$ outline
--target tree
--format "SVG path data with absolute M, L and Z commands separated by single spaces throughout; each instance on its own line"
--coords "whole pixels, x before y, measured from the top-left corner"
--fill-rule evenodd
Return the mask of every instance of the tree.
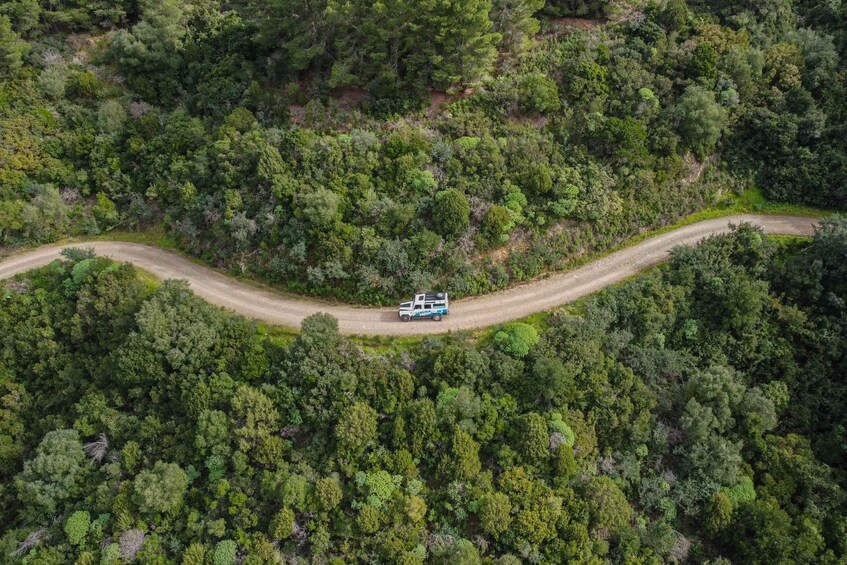
M 77 546 L 81 544 L 84 540 L 88 531 L 91 522 L 90 515 L 87 511 L 76 511 L 65 522 L 64 530 L 71 544 Z
M 380 512 L 376 507 L 370 505 L 366 505 L 360 508 L 356 520 L 356 524 L 361 531 L 366 534 L 371 534 L 375 533 L 379 530 L 381 521 Z
M 236 563 L 237 551 L 237 544 L 233 541 L 228 539 L 220 541 L 216 546 L 212 558 L 214 565 L 233 565 Z
M 326 231 L 334 227 L 342 219 L 339 210 L 341 202 L 340 197 L 335 193 L 325 188 L 321 187 L 313 191 L 305 194 L 300 197 L 298 210 L 306 221 L 315 231 L 319 232 Z
M 520 383 L 521 396 L 529 403 L 551 406 L 561 406 L 569 403 L 574 399 L 576 392 L 573 369 L 567 366 L 560 360 L 552 356 L 542 355 L 537 357 L 532 367 L 531 378 L 526 379 Z
M 301 332 L 298 338 L 298 343 L 310 350 L 333 350 L 339 341 L 340 337 L 338 330 L 338 322 L 332 315 L 324 313 L 316 313 L 305 318 L 301 324 Z
M 608 0 L 548 0 L 545 6 L 545 10 L 551 14 L 557 16 L 567 16 L 579 18 L 599 18 L 604 17 L 608 14 L 610 7 Z
M 134 88 L 144 94 L 169 99 L 175 94 L 178 70 L 183 62 L 182 54 L 189 28 L 187 25 L 188 11 L 183 4 L 175 0 L 156 1 L 144 0 L 140 3 L 142 18 L 130 31 L 121 28 L 112 38 L 109 44 L 109 53 Z
M 733 504 L 729 497 L 724 492 L 716 492 L 710 499 L 706 507 L 706 517 L 705 526 L 707 531 L 715 535 L 719 534 L 727 528 L 732 520 Z
M 558 477 L 565 479 L 569 479 L 579 469 L 575 459 L 573 448 L 566 444 L 561 444 L 556 449 L 553 455 L 553 467 Z
M 544 5 L 544 0 L 492 0 L 492 4 L 489 17 L 492 23 L 492 31 L 500 36 L 499 49 L 513 52 L 523 50 L 538 31 L 540 26 L 538 20 L 533 17 Z
M 81 440 L 77 431 L 66 429 L 48 432 L 39 444 L 33 457 L 24 463 L 24 468 L 15 481 L 18 496 L 29 512 L 39 516 L 49 516 L 61 510 L 64 503 L 78 495 L 85 472 L 85 457 Z
M 525 457 L 531 462 L 540 462 L 549 456 L 549 436 L 547 423 L 544 417 L 535 413 L 528 413 L 523 416 L 521 420 L 519 440 L 519 446 Z
M 266 0 L 255 3 L 252 19 L 259 25 L 258 39 L 261 45 L 278 50 L 279 54 L 277 66 L 274 70 L 284 77 L 290 72 L 302 71 L 310 67 L 313 61 L 323 55 L 329 43 L 326 38 L 333 22 L 323 18 L 327 2 L 323 0 L 312 2 L 308 0 Z
M 343 412 L 339 421 L 335 428 L 335 435 L 340 451 L 353 455 L 375 437 L 377 426 L 377 413 L 367 403 L 357 402 Z
M 712 84 L 717 77 L 717 67 L 718 59 L 717 54 L 713 46 L 708 41 L 704 41 L 697 44 L 693 52 L 689 67 L 689 74 L 693 80 L 703 79 L 708 84 Z
M 23 55 L 29 50 L 29 45 L 18 36 L 13 29 L 9 18 L 5 15 L 0 14 L 0 77 L 7 77 L 17 72 L 23 66 Z
M 427 13 L 421 29 L 426 29 L 433 41 L 436 63 L 432 72 L 432 80 L 437 86 L 448 87 L 458 84 L 471 85 L 478 83 L 490 73 L 497 56 L 496 44 L 500 39 L 499 35 L 490 31 L 492 26 L 489 16 L 492 4 L 490 0 L 468 0 L 454 1 L 440 0 L 435 2 L 433 12 Z
M 485 496 L 480 504 L 479 513 L 480 524 L 484 532 L 496 537 L 509 529 L 512 520 L 511 516 L 512 506 L 509 497 L 505 494 L 498 492 L 494 492 Z
M 294 512 L 290 508 L 284 507 L 275 515 L 271 522 L 269 533 L 270 537 L 276 540 L 283 540 L 287 539 L 293 534 L 295 518 Z
M 521 79 L 520 86 L 521 96 L 520 105 L 522 110 L 528 114 L 546 114 L 558 110 L 561 105 L 556 84 L 554 80 L 543 73 L 539 72 L 534 72 L 528 74 Z
M 517 322 L 508 325 L 494 336 L 495 343 L 500 350 L 517 358 L 525 357 L 538 342 L 540 338 L 536 329 L 532 326 L 528 324 Z
M 482 219 L 480 230 L 481 234 L 486 238 L 489 243 L 497 244 L 504 243 L 504 240 L 508 240 L 508 233 L 513 224 L 512 215 L 509 209 L 503 206 L 492 205 L 485 213 Z
M 189 483 L 188 475 L 176 464 L 157 461 L 152 470 L 143 470 L 137 474 L 133 482 L 133 497 L 141 512 L 148 515 L 154 515 L 167 513 L 181 506 L 185 492 Z
M 456 236 L 465 232 L 469 224 L 470 207 L 466 197 L 460 191 L 453 189 L 449 189 L 436 193 L 433 212 L 433 221 L 437 232 L 444 236 Z
M 276 434 L 279 428 L 279 414 L 268 397 L 261 392 L 243 384 L 232 397 L 230 415 L 232 432 L 237 442 L 238 447 L 242 452 L 250 454 L 262 465 L 271 466 L 280 460 L 283 448 L 281 440 Z
M 613 530 L 626 524 L 632 516 L 633 511 L 621 489 L 608 476 L 598 476 L 590 479 L 586 485 L 585 493 L 591 516 L 591 523 L 594 528 L 609 528 Z
M 203 544 L 195 542 L 188 546 L 184 552 L 182 558 L 181 565 L 204 565 L 206 558 L 206 548 Z
M 838 65 L 839 56 L 832 37 L 820 33 L 808 28 L 802 28 L 793 33 L 793 38 L 800 47 L 804 61 L 804 83 L 810 89 L 816 89 L 824 85 L 830 80 Z
M 320 508 L 325 511 L 329 511 L 338 506 L 341 502 L 343 495 L 341 487 L 338 482 L 330 478 L 326 477 L 318 480 L 315 485 L 315 497 Z
M 717 103 L 713 92 L 696 85 L 690 85 L 685 91 L 681 98 L 677 107 L 679 130 L 686 145 L 699 158 L 704 158 L 712 152 L 721 136 L 727 122 L 727 112 Z
M 227 456 L 231 453 L 231 448 L 229 444 L 230 436 L 229 420 L 226 414 L 220 411 L 206 409 L 201 412 L 197 420 L 194 444 L 194 447 L 199 450 L 201 454 L 208 456 L 212 455 Z
M 466 432 L 457 426 L 454 430 L 451 446 L 452 462 L 451 466 L 453 475 L 457 480 L 469 480 L 474 478 L 481 471 L 481 463 L 479 459 L 479 444 Z
M 688 6 L 685 0 L 668 0 L 665 4 L 660 15 L 662 24 L 670 31 L 679 31 L 686 25 L 690 15 Z

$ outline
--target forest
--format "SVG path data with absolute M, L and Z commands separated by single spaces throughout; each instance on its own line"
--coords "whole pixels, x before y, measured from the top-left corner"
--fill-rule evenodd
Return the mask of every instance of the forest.
M 459 296 L 485 293 L 563 267 L 589 253 L 603 251 L 644 230 L 667 225 L 695 211 L 730 205 L 739 193 L 759 189 L 768 200 L 847 209 L 847 117 L 844 52 L 847 45 L 847 9 L 844 4 L 791 0 L 619 3 L 576 0 L 378 0 L 196 0 L 6 0 L 0 10 L 0 245 L 19 246 L 54 241 L 67 236 L 139 231 L 158 234 L 205 262 L 294 291 L 371 304 L 387 303 L 418 289 L 440 285 Z
M 771 240 L 749 224 L 692 248 L 677 248 L 669 265 L 550 315 L 542 326 L 515 322 L 490 335 L 449 335 L 375 349 L 339 335 L 335 319 L 323 313 L 306 318 L 298 335 L 278 337 L 260 325 L 209 306 L 178 281 L 153 284 L 128 264 L 117 264 L 81 249 L 0 287 L 0 510 L 0 560 L 33 564 L 168 563 L 220 565 L 278 563 L 516 564 L 521 563 L 843 563 L 847 556 L 847 447 L 844 424 L 847 410 L 847 218 L 825 220 L 813 240 Z
M 386 304 L 421 289 L 444 288 L 455 298 L 491 292 L 569 266 L 692 215 L 776 203 L 830 211 L 812 238 L 770 237 L 749 224 L 672 253 L 670 262 L 582 301 L 500 327 L 423 338 L 368 340 L 340 335 L 335 318 L 316 312 L 296 331 L 247 320 L 206 303 L 179 280 L 158 281 L 132 266 L 96 256 L 82 243 L 48 266 L 0 282 L 0 563 L 215 565 L 387 563 L 453 565 L 730 563 L 843 565 L 847 558 L 847 252 L 847 206 L 847 3 L 781 0 L 6 0 L 0 3 L 0 256 L 68 238 L 115 237 L 175 247 L 201 262 L 290 291 L 363 304 Z

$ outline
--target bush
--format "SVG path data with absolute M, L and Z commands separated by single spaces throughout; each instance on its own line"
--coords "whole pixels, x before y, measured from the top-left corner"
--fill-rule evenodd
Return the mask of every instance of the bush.
M 563 444 L 569 447 L 573 447 L 575 441 L 575 437 L 574 433 L 568 424 L 562 420 L 561 414 L 557 413 L 553 413 L 548 423 L 548 426 L 551 432 L 561 434 Z
M 527 355 L 532 348 L 537 344 L 540 338 L 536 329 L 528 324 L 522 323 L 514 323 L 507 326 L 495 335 L 494 340 L 497 347 L 502 351 L 517 358 L 521 358 Z
M 534 72 L 522 78 L 520 85 L 521 97 L 520 105 L 523 112 L 530 114 L 540 114 L 558 110 L 561 105 L 556 84 L 554 80 L 540 72 Z
M 67 82 L 65 90 L 65 95 L 72 99 L 93 99 L 97 97 L 101 87 L 101 83 L 94 73 L 89 71 L 73 73 Z
M 493 205 L 486 212 L 483 217 L 480 228 L 480 232 L 487 242 L 495 244 L 504 242 L 503 239 L 508 240 L 508 232 L 513 225 L 511 212 L 505 206 Z
M 756 491 L 752 479 L 748 476 L 743 476 L 736 485 L 722 490 L 730 500 L 735 507 L 744 502 L 750 502 L 756 498 Z
M 295 516 L 293 511 L 288 508 L 282 508 L 273 519 L 271 522 L 270 530 L 270 534 L 273 539 L 282 540 L 289 538 L 293 533 Z
M 216 545 L 213 557 L 213 561 L 214 565 L 232 565 L 236 562 L 237 548 L 236 543 L 231 540 L 223 540 Z
M 73 545 L 80 545 L 85 538 L 90 525 L 90 514 L 86 511 L 76 511 L 68 518 L 65 524 L 64 529 L 69 541 Z
M 453 189 L 438 192 L 435 197 L 435 206 L 433 212 L 433 222 L 438 233 L 444 236 L 455 236 L 464 232 L 469 226 L 470 207 L 466 197 L 460 192 Z

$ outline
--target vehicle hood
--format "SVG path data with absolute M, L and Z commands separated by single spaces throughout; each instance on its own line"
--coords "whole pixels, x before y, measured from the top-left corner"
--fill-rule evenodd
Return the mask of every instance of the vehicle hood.
M 402 309 L 411 309 L 412 307 L 412 302 L 403 302 L 402 304 L 401 302 L 399 307 Z

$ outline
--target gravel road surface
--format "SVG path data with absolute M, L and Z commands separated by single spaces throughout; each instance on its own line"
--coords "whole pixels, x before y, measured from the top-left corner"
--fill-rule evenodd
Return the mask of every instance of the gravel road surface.
M 762 227 L 766 233 L 784 235 L 812 235 L 816 222 L 815 218 L 769 215 L 737 215 L 694 223 L 657 236 L 618 251 L 575 270 L 559 273 L 495 293 L 451 302 L 449 315 L 440 322 L 421 320 L 404 323 L 399 320 L 395 308 L 372 308 L 333 303 L 281 294 L 252 284 L 247 284 L 195 263 L 176 253 L 143 244 L 102 241 L 43 247 L 9 257 L 0 262 L 0 280 L 47 264 L 60 257 L 60 251 L 67 247 L 93 248 L 96 253 L 120 261 L 130 262 L 162 279 L 174 278 L 187 280 L 194 292 L 211 303 L 246 316 L 283 326 L 297 327 L 304 318 L 316 312 L 328 312 L 338 319 L 340 330 L 344 334 L 397 336 L 431 334 L 481 328 L 517 319 L 570 302 L 625 279 L 667 259 L 671 250 L 676 246 L 694 244 L 709 235 L 728 232 L 730 224 L 749 223 Z

